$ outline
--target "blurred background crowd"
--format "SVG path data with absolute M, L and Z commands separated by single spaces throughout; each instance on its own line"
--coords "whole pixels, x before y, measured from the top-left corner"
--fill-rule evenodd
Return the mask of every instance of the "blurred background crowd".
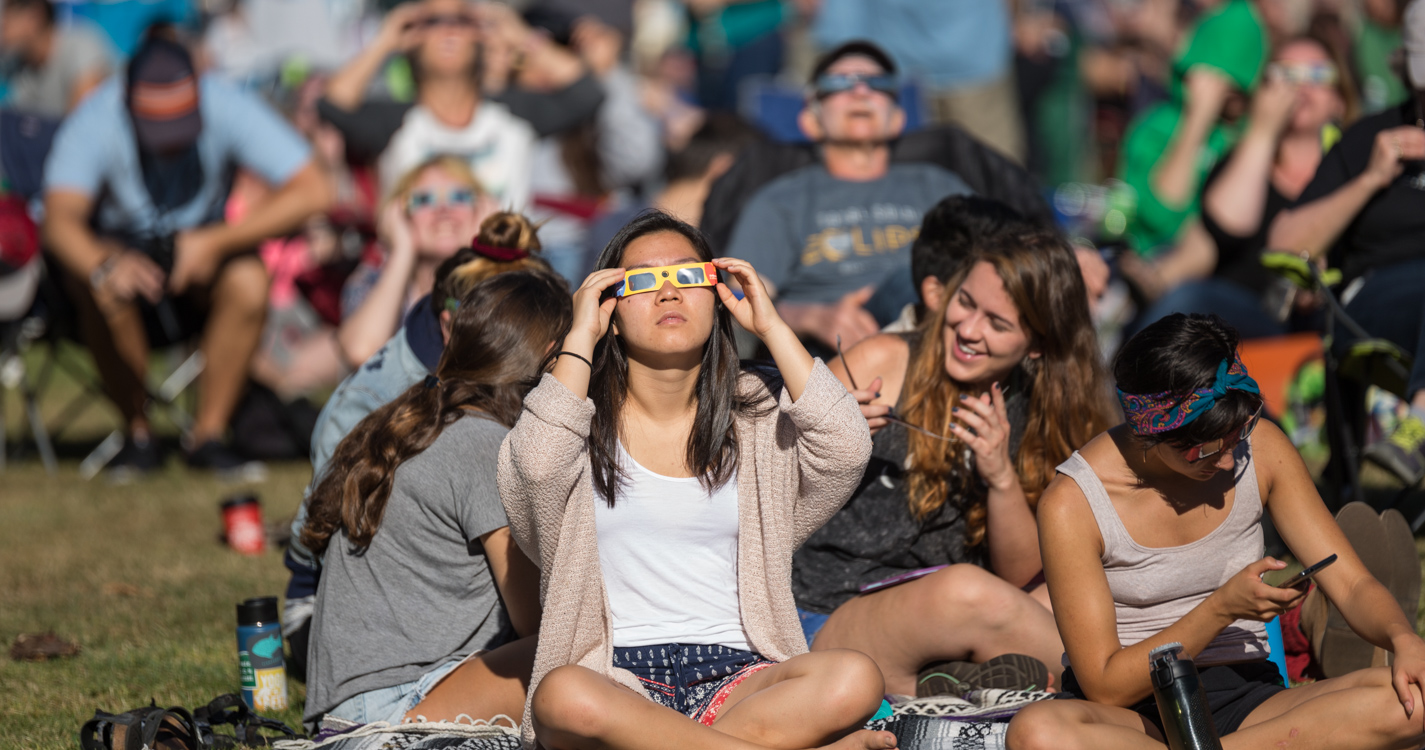
M 575 287 L 604 243 L 637 211 L 656 206 L 704 228 L 720 252 L 752 258 L 784 304 L 783 315 L 825 354 L 914 314 L 925 273 L 910 274 L 910 247 L 924 212 L 946 195 L 972 192 L 996 199 L 1032 220 L 1056 223 L 1075 241 L 1104 347 L 1169 311 L 1219 313 L 1249 338 L 1322 330 L 1325 301 L 1261 264 L 1263 250 L 1280 248 L 1360 285 L 1394 278 L 1392 288 L 1340 296 L 1368 332 L 1414 353 L 1421 315 L 1399 296 L 1424 281 L 1417 159 L 1425 159 L 1425 135 L 1408 80 L 1409 3 L 1401 0 L 158 0 L 5 0 L 0 15 L 0 313 L 7 339 L 67 336 L 93 353 L 104 391 L 127 425 L 100 462 L 141 473 L 164 459 L 150 431 L 154 350 L 184 343 L 203 357 L 188 373 L 198 395 L 182 450 L 190 466 L 244 471 L 257 459 L 307 455 L 318 402 L 401 330 L 416 337 L 418 314 L 443 262 L 470 245 L 484 219 L 499 209 L 524 213 L 538 225 L 537 252 Z M 1425 473 L 1404 448 L 1395 468 Z M 821 162 L 826 169 L 798 182 L 796 170 Z M 1403 262 L 1400 274 L 1371 271 Z

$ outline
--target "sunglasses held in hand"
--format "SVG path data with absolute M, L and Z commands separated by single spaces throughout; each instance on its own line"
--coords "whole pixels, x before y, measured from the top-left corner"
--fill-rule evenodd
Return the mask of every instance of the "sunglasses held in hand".
M 958 440 L 954 437 L 947 437 L 924 429 L 895 416 L 894 407 L 890 407 L 888 413 L 880 417 L 888 421 L 899 424 L 907 428 L 936 439 L 948 442 Z M 838 356 L 854 390 L 861 390 L 849 368 L 846 358 L 842 350 L 841 338 L 838 334 L 836 338 Z

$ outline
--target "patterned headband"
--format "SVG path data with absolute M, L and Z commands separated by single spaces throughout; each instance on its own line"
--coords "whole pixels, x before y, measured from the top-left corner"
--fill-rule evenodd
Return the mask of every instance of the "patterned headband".
M 1148 394 L 1130 394 L 1118 389 L 1117 394 L 1128 423 L 1135 434 L 1140 436 L 1168 432 L 1190 423 L 1212 408 L 1216 401 L 1230 390 L 1260 393 L 1258 385 L 1248 374 L 1238 355 L 1235 352 L 1231 360 L 1224 359 L 1220 364 L 1212 387 L 1196 390 L 1180 400 L 1171 392 Z

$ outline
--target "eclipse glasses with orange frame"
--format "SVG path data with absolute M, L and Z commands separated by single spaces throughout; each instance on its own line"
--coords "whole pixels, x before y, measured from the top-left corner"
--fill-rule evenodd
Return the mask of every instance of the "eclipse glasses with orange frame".
M 614 289 L 614 296 L 621 297 L 658 290 L 666 282 L 670 282 L 676 287 L 713 287 L 718 283 L 717 268 L 709 262 L 688 263 L 648 268 L 633 269 L 626 271 L 623 281 Z

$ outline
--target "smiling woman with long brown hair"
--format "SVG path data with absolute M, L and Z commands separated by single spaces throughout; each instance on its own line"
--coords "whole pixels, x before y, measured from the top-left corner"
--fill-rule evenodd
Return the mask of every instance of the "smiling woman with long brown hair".
M 882 669 L 890 693 L 934 692 L 933 680 L 918 679 L 920 672 L 987 687 L 1044 687 L 1049 675 L 1058 675 L 1062 647 L 1042 588 L 1034 507 L 1058 464 L 1109 422 L 1110 410 L 1083 281 L 1072 250 L 1052 231 L 1023 228 L 992 237 L 973 249 L 947 285 L 947 299 L 911 334 L 883 334 L 861 342 L 830 367 L 859 400 L 875 435 L 873 457 L 856 494 L 795 556 L 793 586 L 811 649 L 853 648 L 871 655 Z M 989 685 L 976 665 L 998 657 L 1000 679 Z M 1048 673 L 1032 661 L 1005 655 L 1022 653 L 1044 663 Z M 886 587 L 883 582 L 899 577 L 906 582 Z

